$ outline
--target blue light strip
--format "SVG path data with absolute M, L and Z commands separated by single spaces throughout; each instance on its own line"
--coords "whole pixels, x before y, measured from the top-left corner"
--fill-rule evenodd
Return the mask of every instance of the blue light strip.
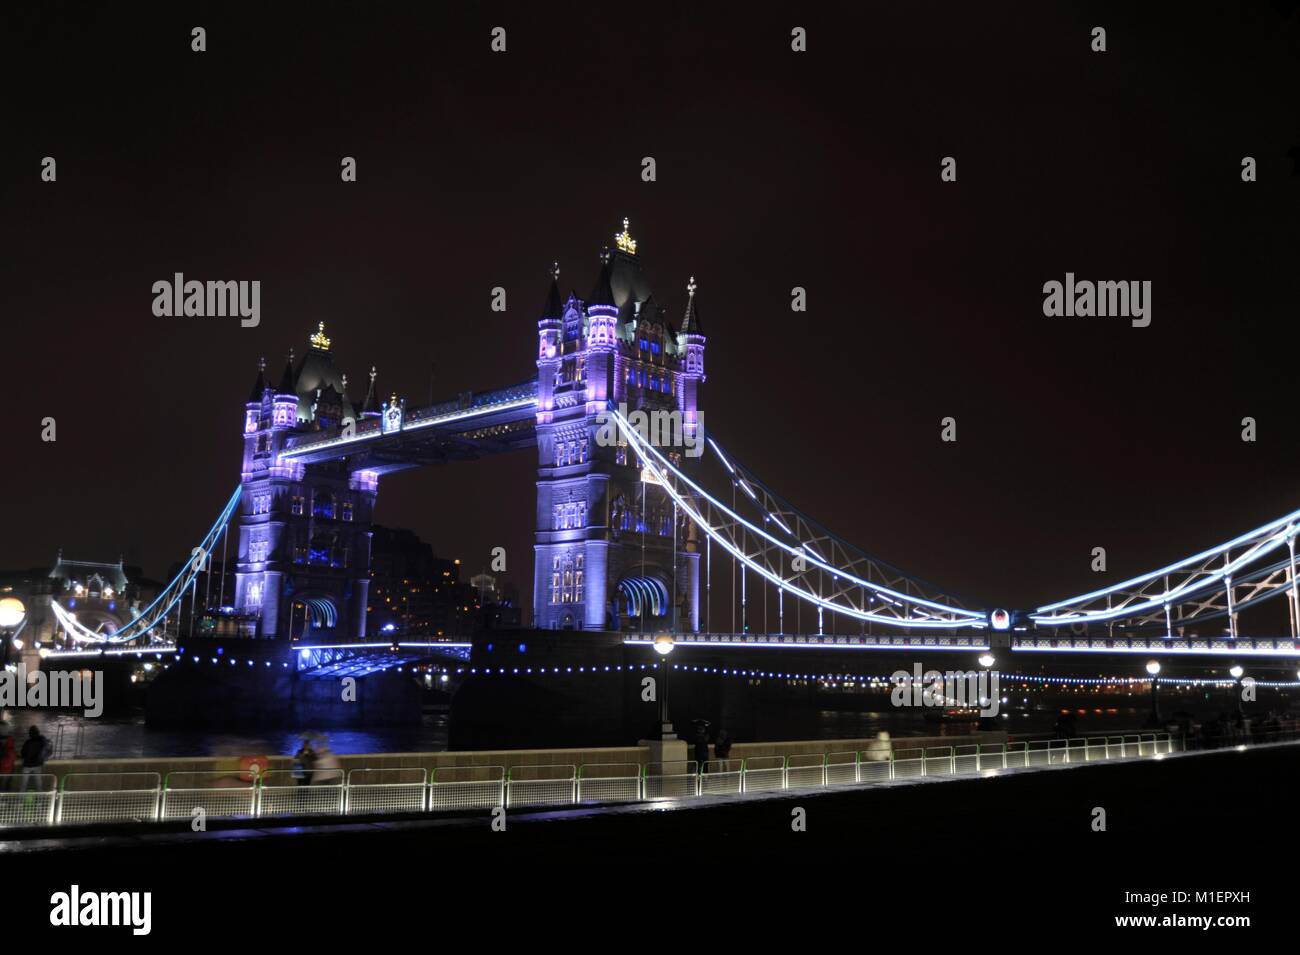
M 59 622 L 73 639 L 83 643 L 118 644 L 141 639 L 154 629 L 184 597 L 184 593 L 199 572 L 192 559 L 186 562 L 182 569 L 159 593 L 157 598 L 114 634 L 109 636 L 94 633 L 72 619 L 70 614 L 55 601 L 51 600 L 51 608 Z M 242 487 L 236 487 L 217 520 L 201 540 L 200 549 L 211 558 L 216 541 L 231 518 L 242 494 Z M 164 608 L 153 616 L 146 627 L 132 634 L 129 630 L 144 621 L 164 599 L 168 600 Z M 179 582 L 179 586 L 169 598 L 168 594 Z

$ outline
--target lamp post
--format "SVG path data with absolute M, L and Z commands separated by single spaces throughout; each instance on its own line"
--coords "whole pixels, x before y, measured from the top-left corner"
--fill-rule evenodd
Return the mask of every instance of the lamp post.
M 654 650 L 662 657 L 660 662 L 662 673 L 659 698 L 660 702 L 660 727 L 658 739 L 663 740 L 677 739 L 669 716 L 668 695 L 668 657 L 674 649 L 674 639 L 671 633 L 664 633 L 656 636 L 653 642 Z
M 1238 715 L 1243 713 L 1241 693 L 1240 690 L 1240 682 L 1244 674 L 1244 668 L 1239 664 L 1235 664 L 1230 668 L 1229 672 L 1235 682 L 1232 692 L 1233 692 L 1235 703 L 1235 710 Z
M 1146 665 L 1146 670 L 1150 677 L 1152 695 L 1151 700 L 1151 713 L 1149 719 L 1149 725 L 1156 727 L 1160 725 L 1161 720 L 1158 703 L 1158 682 L 1157 677 L 1161 670 L 1161 663 L 1156 660 L 1151 660 Z

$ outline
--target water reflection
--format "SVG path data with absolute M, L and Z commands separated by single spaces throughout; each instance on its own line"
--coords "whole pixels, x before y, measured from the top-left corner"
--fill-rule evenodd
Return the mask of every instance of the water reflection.
M 419 725 L 355 729 L 306 726 L 292 729 L 242 730 L 225 732 L 208 729 L 161 729 L 145 727 L 143 714 L 131 717 L 86 719 L 79 713 L 24 710 L 9 711 L 9 729 L 19 741 L 26 737 L 29 725 L 38 725 L 57 747 L 56 759 L 77 755 L 86 758 L 192 757 L 263 755 L 289 755 L 296 751 L 304 733 L 319 732 L 327 735 L 333 752 L 341 754 L 388 752 L 419 752 L 442 751 L 447 748 L 448 722 L 446 711 L 427 711 Z

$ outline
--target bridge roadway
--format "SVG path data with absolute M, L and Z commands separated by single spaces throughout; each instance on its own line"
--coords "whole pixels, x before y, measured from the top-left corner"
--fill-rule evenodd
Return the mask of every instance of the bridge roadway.
M 534 379 L 510 387 L 483 392 L 466 392 L 457 398 L 408 412 L 398 429 L 385 431 L 380 418 L 367 418 L 357 423 L 351 433 L 336 429 L 319 434 L 292 435 L 279 459 L 308 465 L 348 457 L 351 470 L 364 470 L 379 474 L 534 446 L 538 382 Z
M 995 636 L 991 641 L 982 633 L 959 635 L 909 634 L 899 635 L 680 633 L 672 635 L 675 650 L 829 651 L 926 651 L 962 654 L 1007 650 L 1013 653 L 1067 659 L 1079 654 L 1108 655 L 1141 655 L 1151 657 L 1300 659 L 1300 643 L 1289 637 L 1191 637 L 1073 636 L 1051 637 L 1030 633 Z M 324 675 L 359 675 L 427 661 L 469 660 L 476 644 L 517 641 L 548 644 L 563 643 L 568 649 L 607 648 L 614 644 L 650 648 L 655 635 L 584 631 L 489 631 L 473 637 L 447 637 L 430 640 L 362 641 L 344 643 L 291 645 L 234 639 L 222 641 L 236 651 L 281 652 L 296 671 Z M 50 652 L 45 657 L 52 660 L 83 659 L 96 656 L 154 658 L 177 653 L 176 643 L 160 643 L 142 647 L 129 646 Z

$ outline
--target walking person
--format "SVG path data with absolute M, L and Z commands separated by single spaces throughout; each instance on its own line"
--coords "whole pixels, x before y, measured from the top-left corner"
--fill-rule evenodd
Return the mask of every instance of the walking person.
M 337 785 L 341 783 L 341 763 L 337 756 L 331 750 L 327 739 L 321 738 L 316 754 L 311 781 L 314 785 Z
M 694 744 L 694 756 L 700 770 L 704 770 L 709 758 L 708 723 L 701 721 L 696 722 L 696 736 Z
M 308 785 L 311 781 L 311 771 L 316 760 L 316 756 L 309 739 L 304 738 L 299 749 L 295 754 L 292 770 L 292 775 L 297 786 Z
M 8 720 L 1 720 L 0 725 L 0 778 L 0 792 L 11 791 L 13 781 L 11 777 L 14 772 L 17 758 L 10 726 Z
M 37 726 L 33 725 L 29 730 L 28 738 L 21 748 L 22 768 L 22 791 L 26 792 L 30 785 L 39 788 L 35 777 L 44 773 L 45 764 L 52 752 L 52 745 L 49 739 L 42 734 Z

